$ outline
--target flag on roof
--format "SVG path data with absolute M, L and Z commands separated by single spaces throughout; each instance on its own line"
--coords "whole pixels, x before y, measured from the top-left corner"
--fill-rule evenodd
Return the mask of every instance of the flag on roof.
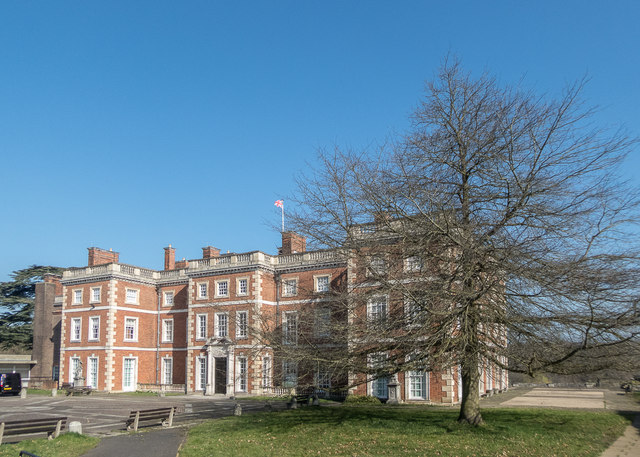
M 283 208 L 283 200 L 276 200 L 274 204 L 276 204 L 274 205 L 280 208 Z

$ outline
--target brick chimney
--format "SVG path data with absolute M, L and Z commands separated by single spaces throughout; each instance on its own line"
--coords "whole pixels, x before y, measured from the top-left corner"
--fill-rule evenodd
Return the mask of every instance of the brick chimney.
M 112 263 L 118 263 L 119 259 L 119 253 L 111 250 L 112 249 L 107 250 L 95 247 L 89 247 L 88 250 L 88 266 L 93 266 Z
M 188 262 L 184 257 L 182 260 L 175 263 L 175 268 L 178 269 L 183 269 L 187 268 L 189 263 Z
M 50 284 L 54 284 L 55 286 L 55 294 L 58 295 L 62 295 L 62 287 L 61 282 L 60 282 L 62 278 L 61 276 L 50 273 L 46 273 L 43 275 L 43 279 L 44 283 Z
M 220 249 L 217 248 L 212 246 L 207 246 L 202 248 L 203 254 L 203 259 L 209 259 L 217 257 L 219 257 L 220 253 Z
M 306 238 L 294 232 L 282 232 L 282 247 L 280 251 L 282 255 L 289 255 L 289 254 L 305 252 L 306 250 Z
M 381 225 L 390 222 L 392 219 L 391 214 L 387 211 L 378 211 L 373 213 L 374 219 L 374 223 L 377 225 Z
M 171 270 L 175 269 L 175 248 L 173 248 L 170 243 L 170 245 L 169 246 L 164 248 L 164 270 Z

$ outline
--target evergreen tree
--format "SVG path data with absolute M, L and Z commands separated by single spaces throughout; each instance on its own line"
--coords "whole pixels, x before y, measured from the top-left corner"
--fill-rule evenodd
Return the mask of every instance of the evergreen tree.
M 32 349 L 33 333 L 32 325 L 35 294 L 35 284 L 41 280 L 46 273 L 61 274 L 64 269 L 59 267 L 33 265 L 25 269 L 14 271 L 11 275 L 12 280 L 0 283 L 0 349 L 24 349 L 28 350 Z

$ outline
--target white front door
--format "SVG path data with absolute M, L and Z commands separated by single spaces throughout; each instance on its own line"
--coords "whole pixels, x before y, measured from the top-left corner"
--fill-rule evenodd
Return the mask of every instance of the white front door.
M 137 375 L 137 362 L 136 358 L 124 358 L 123 369 L 123 391 L 136 391 Z

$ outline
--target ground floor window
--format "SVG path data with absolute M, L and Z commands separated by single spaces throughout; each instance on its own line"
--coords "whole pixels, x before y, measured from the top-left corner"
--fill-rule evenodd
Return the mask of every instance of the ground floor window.
M 263 357 L 262 376 L 262 387 L 271 387 L 272 371 L 271 358 L 268 356 Z
M 428 374 L 423 370 L 417 370 L 415 371 L 410 371 L 407 373 L 409 380 L 409 399 L 427 400 L 427 386 Z
M 137 359 L 133 357 L 123 358 L 123 391 L 135 391 L 137 382 Z
M 168 385 L 173 384 L 173 359 L 171 358 L 163 358 L 163 375 L 162 384 L 164 384 Z
M 93 389 L 97 389 L 98 385 L 98 357 L 88 357 L 88 368 L 87 385 L 92 387 Z
M 69 372 L 69 381 L 70 383 L 74 383 L 74 378 L 76 377 L 76 373 L 79 377 L 81 374 L 81 365 L 80 358 L 78 357 L 71 357 L 70 359 Z
M 297 362 L 288 360 L 284 360 L 283 363 L 283 387 L 295 387 L 297 384 L 298 369 Z
M 237 382 L 239 392 L 247 392 L 248 383 L 247 382 L 248 374 L 247 357 L 237 357 L 238 369 L 238 377 Z
M 388 398 L 388 387 L 389 377 L 379 377 L 372 381 L 371 386 L 371 395 L 380 398 L 384 399 Z
M 388 398 L 388 390 L 389 376 L 378 376 L 370 382 L 370 395 L 383 399 Z M 373 353 L 368 356 L 369 367 L 373 370 L 379 370 L 383 368 L 388 357 L 386 353 Z
M 205 390 L 207 382 L 207 361 L 206 357 L 198 357 L 196 363 L 197 370 L 196 385 L 196 390 Z
M 320 366 L 316 373 L 316 386 L 321 389 L 331 389 L 331 375 L 328 369 L 324 367 Z

